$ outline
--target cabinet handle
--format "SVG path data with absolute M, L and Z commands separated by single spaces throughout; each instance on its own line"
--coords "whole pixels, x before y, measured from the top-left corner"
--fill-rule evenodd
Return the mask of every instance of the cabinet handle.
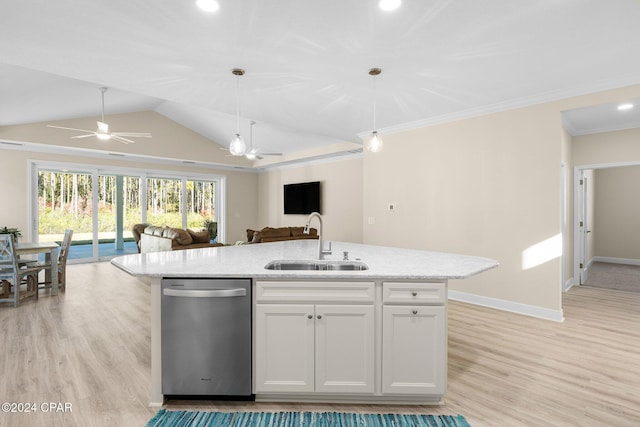
M 322 315 L 317 315 L 317 319 L 321 319 L 322 317 Z
M 416 291 L 412 291 L 414 292 L 411 292 L 411 295 L 414 297 L 416 297 L 418 293 Z
M 310 314 L 308 315 L 307 316 L 308 319 L 312 319 L 314 317 Z
M 415 315 L 419 314 L 418 313 L 418 311 L 414 309 L 413 311 L 412 309 L 412 314 Z

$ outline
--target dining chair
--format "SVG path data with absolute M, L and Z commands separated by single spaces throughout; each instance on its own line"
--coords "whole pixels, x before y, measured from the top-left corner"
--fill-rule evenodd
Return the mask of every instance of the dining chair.
M 66 264 L 73 234 L 73 229 L 66 229 L 65 232 L 62 244 L 59 251 L 58 262 L 58 282 L 61 290 L 64 291 L 66 290 Z
M 9 234 L 0 234 L 0 280 L 2 284 L 2 292 L 0 295 L 0 303 L 5 302 L 13 302 L 15 307 L 24 299 L 33 296 L 38 299 L 38 290 L 37 273 L 43 268 L 39 266 L 26 266 L 20 267 L 15 253 L 13 236 Z M 21 287 L 26 287 L 24 292 L 21 296 Z M 13 297 L 10 296 L 13 289 Z
M 57 271 L 59 288 L 62 292 L 66 290 L 66 264 L 73 234 L 73 229 L 66 229 L 64 235 L 62 243 L 59 249 L 57 263 L 58 267 Z M 38 283 L 40 288 L 51 288 L 51 280 L 46 280 Z M 53 271 L 52 274 L 56 274 Z

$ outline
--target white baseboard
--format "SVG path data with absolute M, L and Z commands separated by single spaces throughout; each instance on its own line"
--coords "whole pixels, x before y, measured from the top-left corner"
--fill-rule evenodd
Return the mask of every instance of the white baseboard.
M 560 322 L 564 321 L 563 310 L 552 310 L 535 306 L 487 297 L 456 291 L 448 290 L 448 298 L 452 300 L 473 304 L 496 309 L 530 316 Z
M 592 262 L 590 262 L 589 266 L 593 262 L 615 263 L 616 264 L 636 265 L 640 265 L 640 260 L 636 259 L 617 258 L 613 257 L 605 257 L 597 256 L 592 258 Z
M 574 286 L 575 282 L 574 283 L 574 278 L 572 277 L 565 282 L 563 288 L 563 292 L 567 292 L 568 291 Z

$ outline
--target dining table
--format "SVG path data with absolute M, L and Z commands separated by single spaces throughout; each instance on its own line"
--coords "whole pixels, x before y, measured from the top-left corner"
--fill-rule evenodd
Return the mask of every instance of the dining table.
M 25 255 L 44 254 L 46 267 L 44 268 L 45 272 L 45 281 L 51 284 L 51 295 L 57 295 L 59 286 L 57 270 L 58 272 L 58 253 L 59 245 L 54 242 L 22 242 L 16 244 L 14 247 L 15 254 L 19 256 Z

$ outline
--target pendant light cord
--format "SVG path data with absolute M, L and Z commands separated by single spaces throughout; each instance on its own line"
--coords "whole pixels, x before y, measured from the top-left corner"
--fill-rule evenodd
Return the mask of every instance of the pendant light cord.
M 236 75 L 237 82 L 236 83 L 236 87 L 237 107 L 237 124 L 236 128 L 237 132 L 237 135 L 239 135 L 240 121 L 240 102 L 239 87 L 239 83 L 240 75 Z
M 102 87 L 101 89 L 102 95 L 102 123 L 104 123 L 105 122 L 104 117 L 104 101 L 105 93 L 107 89 L 106 87 Z
M 377 103 L 377 98 L 376 81 L 376 77 L 377 76 L 373 75 L 373 87 L 374 91 L 373 110 L 373 131 L 377 131 L 376 124 Z

